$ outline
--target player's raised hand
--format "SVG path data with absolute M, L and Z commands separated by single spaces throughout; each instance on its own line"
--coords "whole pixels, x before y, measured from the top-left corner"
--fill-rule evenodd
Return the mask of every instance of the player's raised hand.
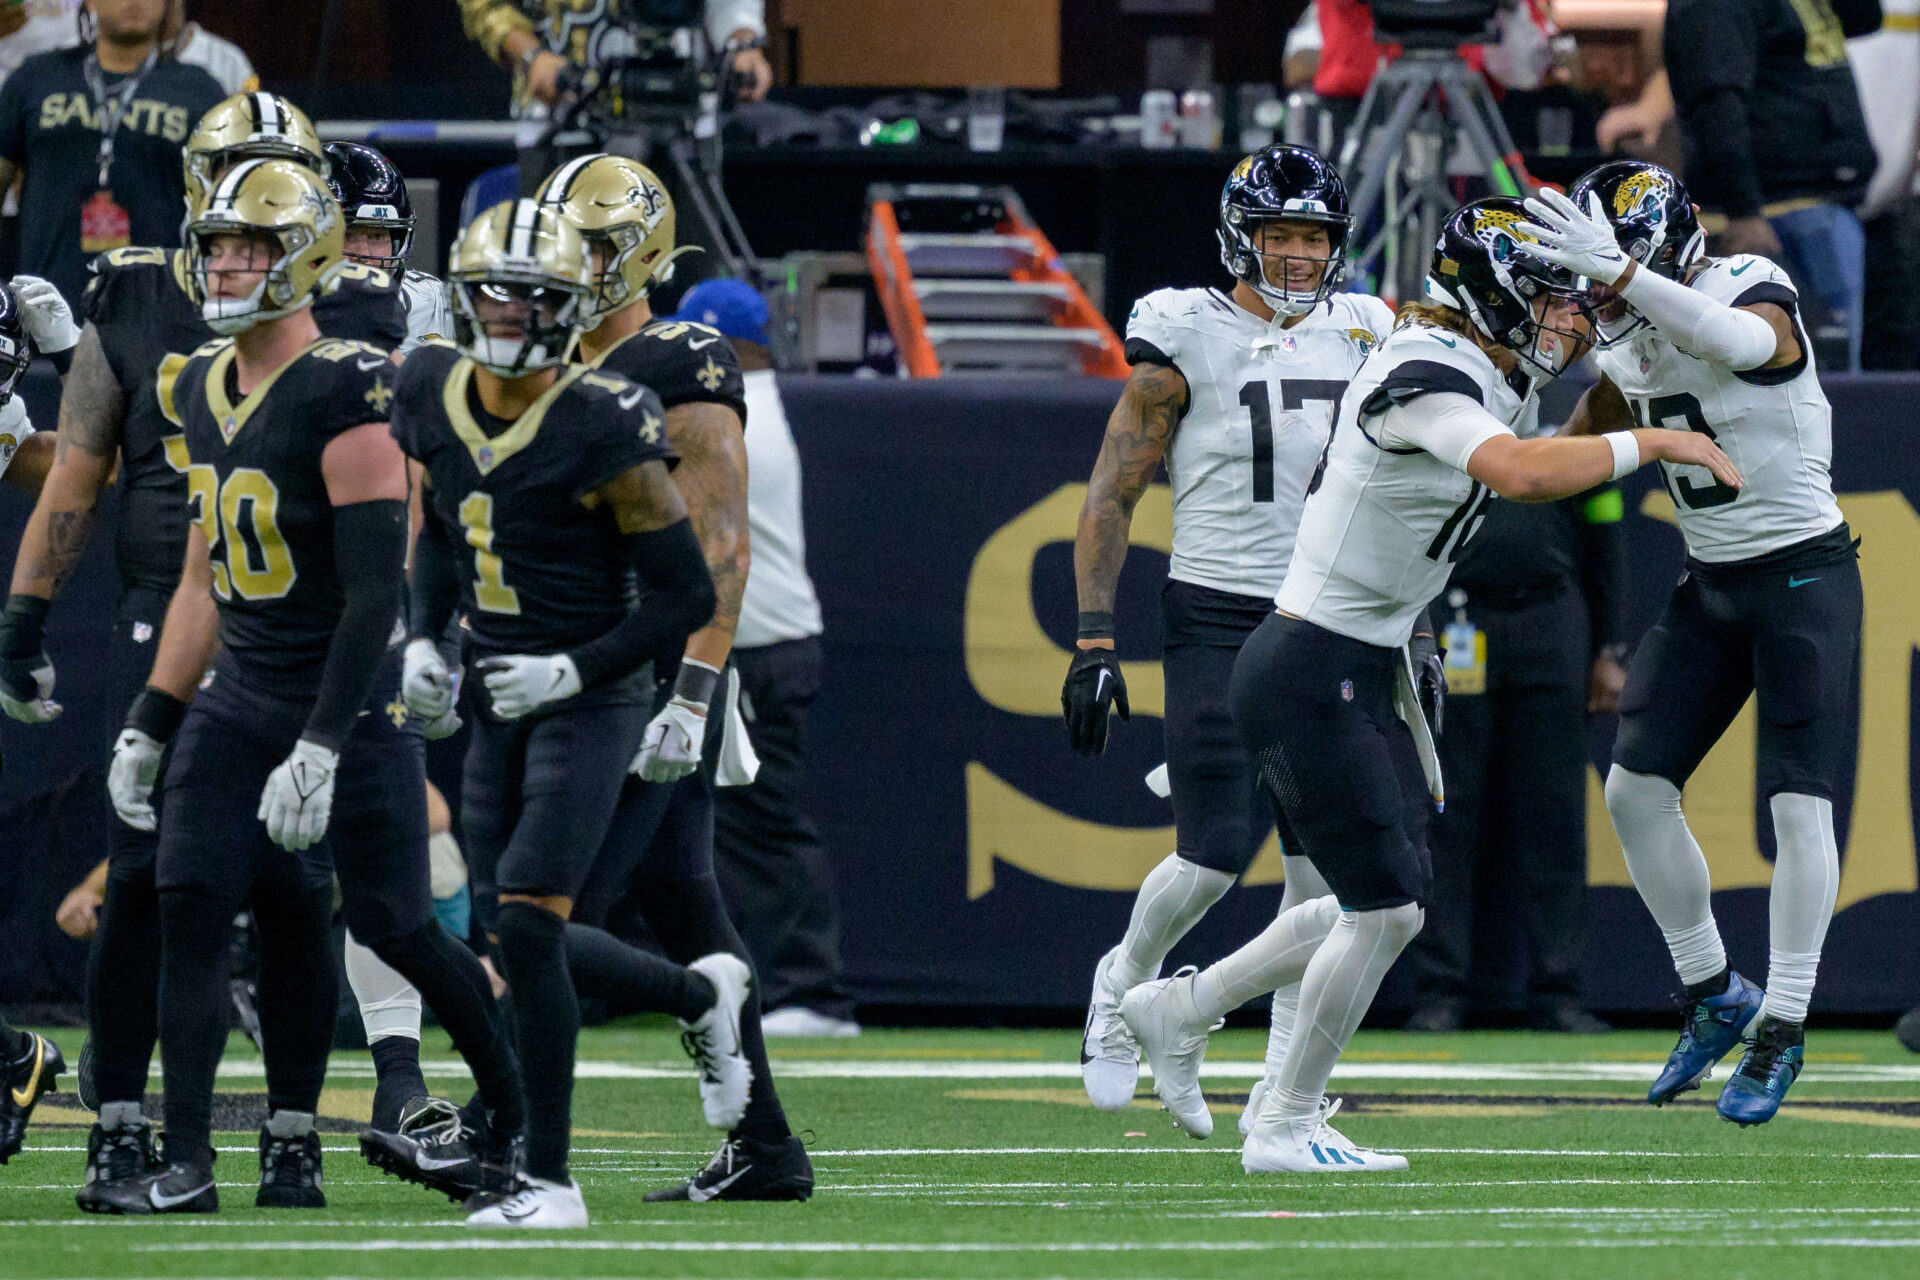
M 47 280 L 29 275 L 15 275 L 9 283 L 21 307 L 21 320 L 36 348 L 45 355 L 69 350 L 79 342 L 80 332 L 68 304 L 55 286 Z
M 61 712 L 60 704 L 51 700 L 55 677 L 53 665 L 44 650 L 42 626 L 50 601 L 34 596 L 16 595 L 9 597 L 4 614 L 0 614 L 0 709 L 9 717 L 23 723 L 40 724 L 56 718 Z
M 1641 429 L 1633 433 L 1646 445 L 1652 445 L 1652 459 L 1680 465 L 1694 465 L 1708 468 L 1718 482 L 1737 489 L 1744 487 L 1744 480 L 1731 460 L 1713 440 L 1704 434 L 1691 431 Z M 1648 456 L 1643 448 L 1643 457 Z
M 1106 747 L 1109 709 L 1116 708 L 1122 721 L 1130 721 L 1130 710 L 1125 683 L 1115 651 L 1106 647 L 1076 650 L 1063 686 L 1062 705 L 1071 745 L 1075 751 L 1088 755 L 1101 755 Z
M 1514 247 L 1518 252 L 1610 286 L 1616 284 L 1631 262 L 1619 245 L 1597 193 L 1590 193 L 1588 208 L 1583 210 L 1564 194 L 1545 187 L 1536 196 L 1528 198 L 1523 205 L 1534 222 L 1521 224 L 1516 229 L 1529 238 L 1517 239 Z
M 519 719 L 540 706 L 572 696 L 581 690 L 582 682 L 572 658 L 563 654 L 550 656 L 530 655 L 506 655 L 483 659 L 475 667 L 486 687 L 494 714 L 502 720 Z
M 329 820 L 339 753 L 302 737 L 282 763 L 273 770 L 264 786 L 257 813 L 274 843 L 291 852 L 299 852 L 318 842 L 324 836 Z
M 421 720 L 425 737 L 432 741 L 450 736 L 461 727 L 461 720 L 455 710 L 459 684 L 459 674 L 448 667 L 436 644 L 425 638 L 410 639 L 404 654 L 401 697 L 409 712 Z
M 151 793 L 157 779 L 163 746 L 159 741 L 139 729 L 128 728 L 122 730 L 114 745 L 108 780 L 110 799 L 120 819 L 128 825 L 142 831 L 153 831 L 156 827 L 155 815 L 150 802 Z

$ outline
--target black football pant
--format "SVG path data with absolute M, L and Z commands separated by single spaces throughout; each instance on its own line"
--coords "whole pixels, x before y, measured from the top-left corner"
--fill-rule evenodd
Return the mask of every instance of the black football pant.
M 1586 911 L 1586 721 L 1589 633 L 1586 609 L 1579 592 L 1568 588 L 1555 597 L 1502 608 L 1469 598 L 1467 615 L 1487 636 L 1487 692 L 1448 695 L 1439 745 L 1448 804 L 1428 828 L 1434 879 L 1424 927 L 1407 951 L 1416 1002 L 1469 1001 L 1475 946 L 1502 943 L 1519 923 L 1530 965 L 1528 1004 L 1534 1014 L 1584 1005 L 1580 978 Z M 1493 907 L 1510 907 L 1518 918 L 1487 915 Z
M 731 919 L 751 950 L 764 1010 L 799 1005 L 832 1018 L 851 1019 L 854 1005 L 842 982 L 839 920 L 831 867 L 817 830 L 803 808 L 800 795 L 806 762 L 807 713 L 821 685 L 821 641 L 816 637 L 734 650 L 734 666 L 743 687 L 743 709 L 750 708 L 747 729 L 761 766 L 752 786 L 717 788 L 714 793 L 714 862 Z

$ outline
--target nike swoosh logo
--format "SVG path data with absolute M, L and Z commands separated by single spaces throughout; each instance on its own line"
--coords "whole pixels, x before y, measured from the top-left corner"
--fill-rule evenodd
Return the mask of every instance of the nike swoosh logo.
M 690 350 L 697 351 L 720 340 L 717 336 L 695 341 L 690 339 L 687 344 Z
M 1097 702 L 1104 692 L 1105 685 L 1110 678 L 1109 672 L 1102 668 L 1097 675 L 1095 698 Z
M 1788 583 L 1789 588 L 1796 588 L 1820 580 L 1818 575 L 1805 578 L 1795 578 L 1790 575 Z
M 1732 276 L 1739 276 L 1754 265 L 1751 261 L 1736 268 L 1731 268 L 1729 274 Z
M 35 1059 L 32 1072 L 23 1088 L 16 1086 L 12 1091 L 12 1100 L 16 1106 L 23 1108 L 33 1105 L 38 1097 L 38 1083 L 44 1066 L 46 1041 L 35 1036 Z
M 1453 339 L 1441 336 L 1437 334 L 1431 334 L 1429 335 L 1449 348 L 1457 348 L 1457 342 Z
M 361 371 L 367 371 L 389 363 L 387 357 L 377 357 L 367 360 L 356 360 L 356 368 Z
M 169 1196 L 161 1194 L 156 1185 L 149 1188 L 149 1200 L 153 1207 L 162 1211 L 184 1204 L 206 1191 L 213 1184 L 209 1183 L 179 1195 Z
M 561 670 L 555 669 L 550 676 L 549 691 L 558 688 L 565 679 L 565 672 Z
M 645 394 L 644 389 L 636 389 L 627 395 L 618 398 L 618 403 L 623 410 L 630 410 L 638 404 Z
M 696 1187 L 689 1187 L 689 1199 L 696 1202 L 703 1202 L 716 1198 L 743 1176 L 751 1166 L 736 1171 L 707 1190 Z

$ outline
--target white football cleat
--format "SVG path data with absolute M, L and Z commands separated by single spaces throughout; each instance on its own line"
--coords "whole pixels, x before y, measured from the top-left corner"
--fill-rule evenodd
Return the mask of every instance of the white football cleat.
M 1193 1009 L 1191 988 L 1196 969 L 1189 965 L 1169 978 L 1133 987 L 1120 1002 L 1120 1014 L 1152 1070 L 1156 1095 L 1181 1129 L 1198 1140 L 1211 1136 L 1214 1122 L 1201 1091 L 1198 1078 L 1212 1026 L 1187 1014 Z
M 687 968 L 707 978 L 716 991 L 716 1004 L 693 1023 L 683 1022 L 682 1044 L 699 1069 L 699 1088 L 705 1120 L 712 1127 L 728 1131 L 740 1122 L 747 1107 L 754 1072 L 741 1051 L 740 1018 L 742 1009 L 751 992 L 751 970 L 738 956 L 717 952 L 694 961 Z
M 1257 1120 L 1260 1108 L 1271 1086 L 1271 1076 L 1263 1075 L 1252 1087 L 1238 1124 L 1240 1135 L 1244 1138 L 1250 1135 Z
M 511 1194 L 496 1200 L 468 1215 L 465 1224 L 471 1227 L 547 1229 L 577 1229 L 589 1226 L 589 1218 L 578 1184 L 570 1180 L 565 1185 L 528 1176 L 523 1178 L 519 1187 Z
M 1083 1082 L 1092 1104 L 1099 1110 L 1113 1112 L 1127 1109 L 1134 1097 L 1138 1081 L 1140 1046 L 1119 1015 L 1119 1003 L 1125 993 L 1110 982 L 1111 967 L 1119 952 L 1118 946 L 1106 954 L 1097 964 L 1080 1053 Z
M 1270 1107 L 1259 1116 L 1243 1147 L 1243 1168 L 1248 1174 L 1271 1173 L 1391 1172 L 1407 1170 L 1408 1162 L 1403 1156 L 1359 1147 L 1330 1126 L 1329 1119 L 1340 1110 L 1340 1101 L 1323 1099 L 1313 1115 L 1296 1118 L 1284 1118 L 1273 1115 Z
M 856 1020 L 835 1017 L 802 1005 L 791 1005 L 762 1015 L 761 1031 L 765 1038 L 850 1038 L 860 1036 L 862 1028 Z

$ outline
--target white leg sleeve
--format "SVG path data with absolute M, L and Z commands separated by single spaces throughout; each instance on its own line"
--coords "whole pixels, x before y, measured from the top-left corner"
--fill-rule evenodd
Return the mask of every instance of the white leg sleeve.
M 1295 1119 L 1315 1113 L 1334 1068 L 1368 1008 L 1386 972 L 1424 923 L 1424 910 L 1412 903 L 1396 907 L 1362 912 L 1340 912 L 1328 936 L 1314 954 L 1301 981 L 1299 1012 L 1289 1051 L 1267 1099 L 1268 1112 Z
M 1836 898 L 1839 879 L 1839 862 L 1830 801 L 1805 794 L 1781 793 L 1770 798 L 1776 843 L 1776 858 L 1770 898 L 1770 961 L 1762 1014 L 1795 1024 L 1805 1021 L 1822 948 Z
M 1266 1059 L 1266 1073 L 1276 1077 L 1285 1058 L 1297 1013 L 1299 998 L 1299 985 L 1296 981 L 1274 991 Z M 1306 901 L 1331 895 L 1331 890 L 1317 870 L 1305 856 L 1283 855 L 1285 875 L 1283 895 L 1280 907 L 1282 913 Z
M 1130 923 L 1111 970 L 1113 981 L 1123 989 L 1155 979 L 1168 952 L 1233 885 L 1235 877 L 1191 862 L 1173 853 L 1150 871 L 1137 895 Z
M 1664 778 L 1628 772 L 1614 764 L 1605 783 L 1606 804 L 1623 849 L 1627 866 L 1636 888 L 1666 939 L 1682 983 L 1691 984 L 1710 979 L 1727 967 L 1725 951 L 1710 909 L 1710 869 L 1682 814 L 1680 791 Z
M 1310 961 L 1330 933 L 1341 912 L 1335 899 L 1330 896 L 1316 899 L 1284 912 L 1258 936 L 1233 953 L 1197 974 L 1192 987 L 1196 1012 L 1209 1024 L 1246 1002 L 1285 986 L 1298 984 Z
M 392 1036 L 400 1036 L 419 1041 L 422 1015 L 422 1002 L 419 992 L 400 975 L 349 933 L 344 948 L 346 973 L 359 1006 L 369 1042 Z

